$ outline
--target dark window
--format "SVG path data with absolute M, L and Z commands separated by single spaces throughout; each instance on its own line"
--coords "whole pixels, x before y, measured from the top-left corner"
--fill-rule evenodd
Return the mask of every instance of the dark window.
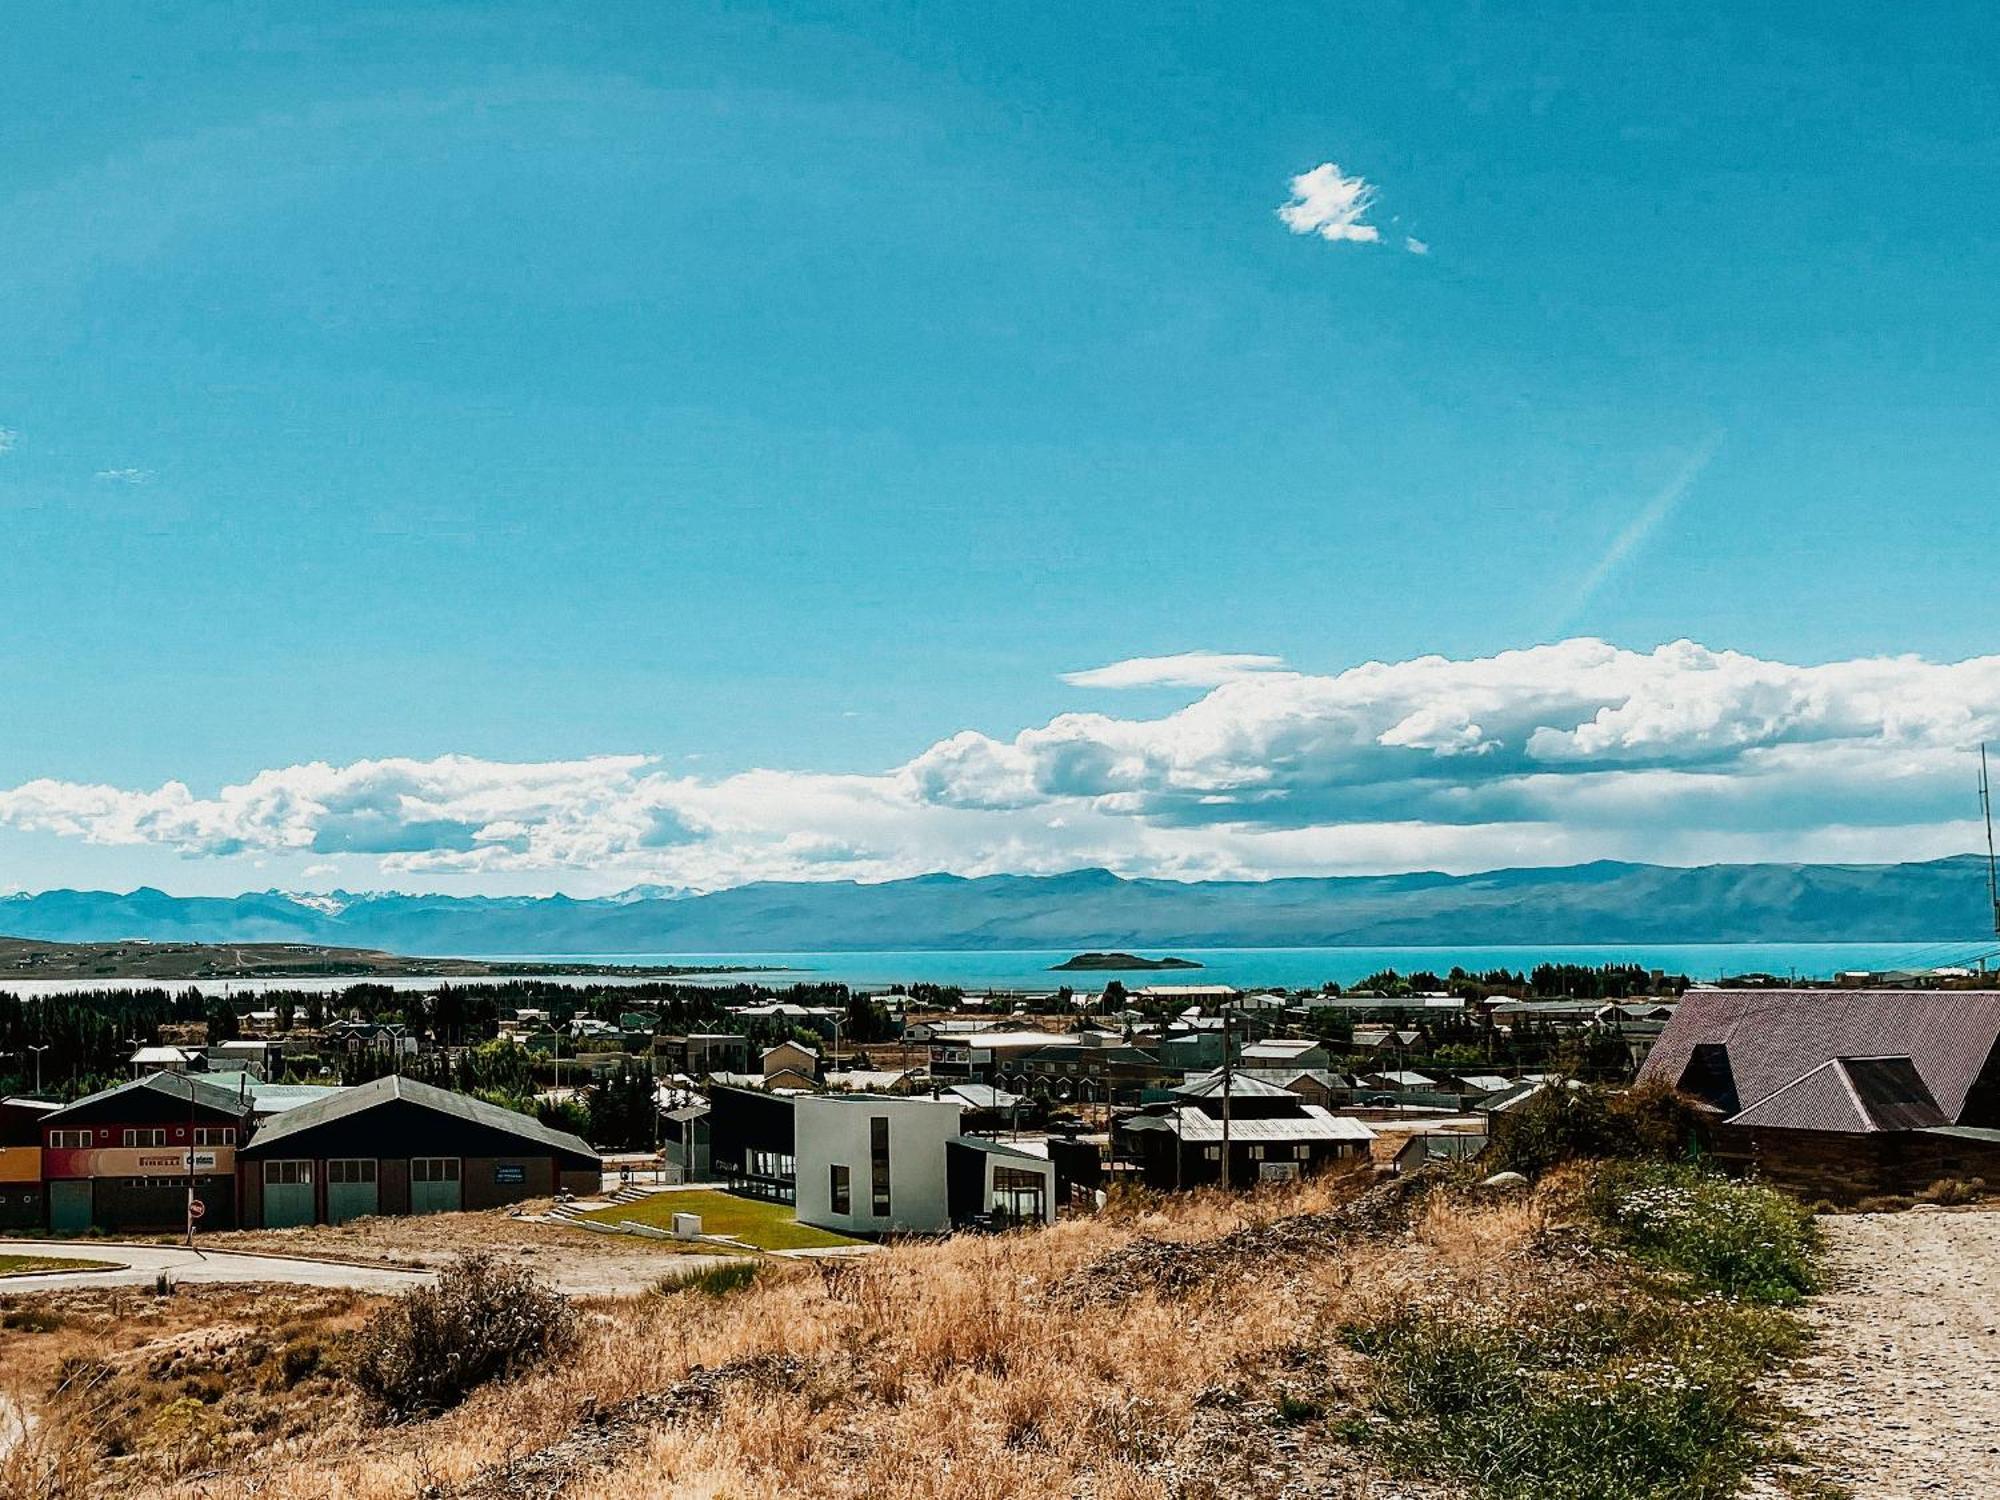
M 889 1121 L 887 1117 L 872 1117 L 870 1121 L 872 1212 L 878 1218 L 888 1217 L 891 1212 L 890 1168 L 889 1159 Z
M 830 1170 L 831 1213 L 842 1215 L 851 1214 L 850 1172 L 846 1165 L 832 1164 Z

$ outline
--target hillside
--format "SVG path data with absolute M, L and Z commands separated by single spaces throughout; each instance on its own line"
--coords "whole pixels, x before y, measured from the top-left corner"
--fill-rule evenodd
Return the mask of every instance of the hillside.
M 607 973 L 614 966 L 582 964 L 521 966 L 467 959 L 410 957 L 375 950 L 286 943 L 204 943 L 131 941 L 70 943 L 0 937 L 0 978 L 67 979 L 142 978 L 158 980 L 343 977 L 432 977 L 455 978 L 498 977 L 519 972 Z M 674 966 L 617 967 L 615 972 L 671 975 L 692 971 Z
M 1436 873 L 1237 882 L 1130 881 L 1098 869 L 1048 876 L 926 876 L 884 883 L 757 883 L 701 895 L 662 898 L 638 892 L 602 899 L 375 894 L 298 896 L 272 891 L 229 897 L 176 897 L 146 887 L 128 893 L 64 890 L 0 897 L 0 933 L 65 942 L 306 943 L 422 954 L 734 952 L 893 949 L 1151 949 L 1278 946 L 1783 941 L 1976 941 L 1991 934 L 1982 861 L 1961 856 L 1933 862 L 1891 865 L 1723 865 L 1688 868 L 1610 862 L 1454 876 Z

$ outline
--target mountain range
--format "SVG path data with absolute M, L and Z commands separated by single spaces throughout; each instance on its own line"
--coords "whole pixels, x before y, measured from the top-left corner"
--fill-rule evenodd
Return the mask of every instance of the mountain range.
M 1968 855 L 1928 862 L 1885 865 L 1749 864 L 1689 868 L 1613 862 L 1456 875 L 1438 873 L 1198 882 L 1123 878 L 1097 868 L 1044 876 L 924 876 L 875 884 L 763 882 L 707 893 L 647 887 L 604 898 L 257 892 L 231 897 L 180 897 L 145 887 L 124 894 L 64 889 L 0 897 L 0 935 L 58 941 L 311 942 L 428 955 L 700 953 L 928 949 L 1052 949 L 1834 941 L 1978 942 L 1994 935 L 1983 859 Z

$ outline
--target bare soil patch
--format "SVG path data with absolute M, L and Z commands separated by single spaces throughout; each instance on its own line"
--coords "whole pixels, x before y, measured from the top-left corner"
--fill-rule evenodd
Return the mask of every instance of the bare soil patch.
M 1807 1421 L 1795 1438 L 1809 1469 L 1822 1479 L 1846 1487 L 1861 1500 L 1982 1500 L 2000 1494 L 2000 1211 L 1919 1211 L 1824 1217 L 1829 1285 L 1805 1310 L 1818 1342 L 1781 1391 Z

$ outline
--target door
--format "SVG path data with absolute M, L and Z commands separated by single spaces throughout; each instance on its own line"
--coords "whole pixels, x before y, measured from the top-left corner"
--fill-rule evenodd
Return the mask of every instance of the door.
M 315 1222 L 315 1211 L 312 1164 L 309 1160 L 271 1160 L 263 1163 L 263 1223 L 268 1229 L 310 1225 Z
M 93 1187 L 91 1181 L 85 1180 L 52 1180 L 48 1187 L 48 1195 L 51 1230 L 58 1233 L 81 1233 L 91 1228 L 93 1211 Z
M 414 1214 L 458 1211 L 462 1206 L 460 1171 L 460 1160 L 456 1158 L 413 1158 L 411 1162 L 410 1211 Z
M 352 1219 L 375 1214 L 379 1211 L 377 1180 L 377 1162 L 373 1159 L 332 1159 L 327 1162 L 327 1220 L 329 1224 L 340 1224 Z

